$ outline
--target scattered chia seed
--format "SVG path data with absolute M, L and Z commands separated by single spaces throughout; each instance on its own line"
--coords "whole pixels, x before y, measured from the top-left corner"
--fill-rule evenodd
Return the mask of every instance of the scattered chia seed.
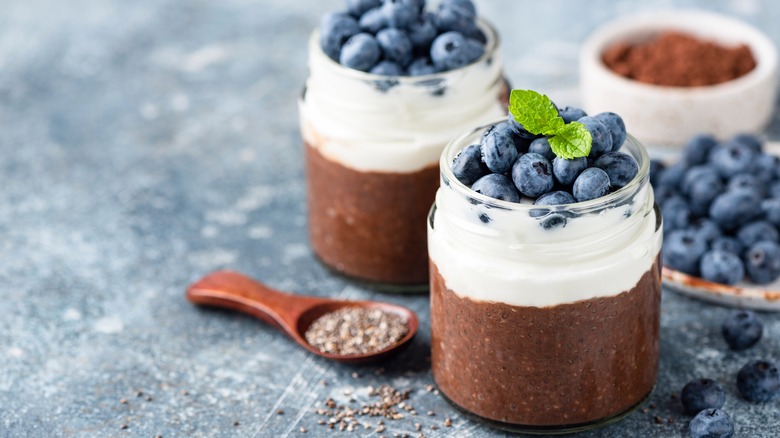
M 285 413 L 283 409 L 278 409 L 276 412 L 277 415 L 283 415 Z
M 127 404 L 128 402 L 126 398 L 121 398 L 119 402 L 122 404 Z
M 127 424 L 122 424 L 120 427 L 120 429 L 125 430 L 129 428 L 129 425 Z
M 451 427 L 452 423 L 450 418 L 448 417 L 446 417 L 444 421 L 445 428 L 446 427 Z
M 153 399 L 151 395 L 147 395 L 145 399 L 147 401 L 152 401 Z
M 299 429 L 301 433 L 307 433 L 307 429 L 303 427 L 299 427 L 301 428 Z
M 406 322 L 401 316 L 378 309 L 365 309 L 353 307 L 348 307 L 325 314 L 314 321 L 305 333 L 305 338 L 310 345 L 321 352 L 345 356 L 366 354 L 383 350 L 395 344 L 407 334 L 408 330 Z
M 233 422 L 233 426 L 236 427 L 238 427 L 240 424 L 240 422 L 236 420 L 236 421 Z

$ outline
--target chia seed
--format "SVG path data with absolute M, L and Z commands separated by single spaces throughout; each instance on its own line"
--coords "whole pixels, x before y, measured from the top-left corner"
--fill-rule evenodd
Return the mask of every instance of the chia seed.
M 305 333 L 305 338 L 310 345 L 321 352 L 345 356 L 367 354 L 383 350 L 395 344 L 407 334 L 408 330 L 406 322 L 401 316 L 378 309 L 367 309 L 348 307 L 324 314 L 312 323 Z

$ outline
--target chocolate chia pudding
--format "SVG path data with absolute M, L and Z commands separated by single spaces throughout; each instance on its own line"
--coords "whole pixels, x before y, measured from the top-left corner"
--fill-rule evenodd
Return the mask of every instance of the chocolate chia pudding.
M 661 220 L 648 179 L 649 158 L 643 146 L 630 136 L 619 150 L 637 160 L 637 175 L 620 189 L 589 201 L 542 207 L 530 203 L 502 201 L 476 192 L 456 179 L 449 165 L 465 146 L 476 143 L 487 126 L 454 140 L 445 150 L 440 161 L 441 183 L 428 222 L 428 243 L 431 277 L 431 326 L 433 378 L 444 396 L 459 408 L 498 427 L 524 432 L 552 433 L 577 431 L 599 426 L 628 412 L 650 393 L 658 370 L 661 283 L 659 259 L 662 238 Z M 556 226 L 547 220 L 557 216 Z
M 433 375 L 439 387 L 453 403 L 482 417 L 506 423 L 533 426 L 575 426 L 609 418 L 631 408 L 649 394 L 654 384 L 658 367 L 659 330 L 660 272 L 658 263 L 645 273 L 635 287 L 615 296 L 595 298 L 547 307 L 516 306 L 461 297 L 447 287 L 444 280 L 432 262 L 431 266 L 432 352 Z
M 388 78 L 350 69 L 334 62 L 320 50 L 316 31 L 310 42 L 309 75 L 303 95 L 299 103 L 301 131 L 306 151 L 309 229 L 313 250 L 326 265 L 347 275 L 394 288 L 427 288 L 428 278 L 425 221 L 438 186 L 438 159 L 445 145 L 466 126 L 476 126 L 503 117 L 507 111 L 509 89 L 503 76 L 502 63 L 495 31 L 483 21 L 477 21 L 486 38 L 485 53 L 478 61 L 461 68 L 425 76 Z
M 307 145 L 306 156 L 309 199 L 309 229 L 312 246 L 323 262 L 348 275 L 389 283 L 423 284 L 428 278 L 425 220 L 438 186 L 438 167 L 432 166 L 410 173 L 360 172 L 325 158 L 315 147 Z

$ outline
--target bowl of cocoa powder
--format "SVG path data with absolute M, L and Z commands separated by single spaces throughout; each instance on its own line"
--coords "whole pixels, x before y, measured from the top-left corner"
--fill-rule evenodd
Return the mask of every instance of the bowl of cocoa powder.
M 767 36 L 751 25 L 727 16 L 710 12 L 689 10 L 676 10 L 641 14 L 620 18 L 597 29 L 582 46 L 580 58 L 580 75 L 583 107 L 589 113 L 611 111 L 621 114 L 632 134 L 645 144 L 661 146 L 679 146 L 696 133 L 707 132 L 725 138 L 741 132 L 761 132 L 771 119 L 774 110 L 778 81 L 778 50 Z

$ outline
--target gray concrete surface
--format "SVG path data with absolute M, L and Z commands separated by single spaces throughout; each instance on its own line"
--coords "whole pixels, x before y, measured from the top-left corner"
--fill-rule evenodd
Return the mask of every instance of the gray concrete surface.
M 387 383 L 413 391 L 410 401 L 421 415 L 413 421 L 387 422 L 386 436 L 414 431 L 413 422 L 421 422 L 427 436 L 485 437 L 505 435 L 464 418 L 423 386 L 430 383 L 427 296 L 381 295 L 329 274 L 311 255 L 306 236 L 302 152 L 297 130 L 296 99 L 306 75 L 306 38 L 322 13 L 340 6 L 340 1 L 227 0 L 219 1 L 0 0 L 0 433 L 2 437 L 114 436 L 119 437 L 326 436 L 313 411 L 325 397 L 344 398 L 343 390 Z M 375 373 L 377 367 L 352 369 L 312 357 L 263 323 L 227 312 L 198 309 L 183 300 L 185 285 L 212 270 L 225 267 L 243 271 L 281 289 L 346 298 L 380 298 L 412 307 L 422 317 L 421 333 L 411 348 Z M 693 377 L 708 376 L 723 382 L 728 394 L 725 409 L 734 417 L 739 437 L 775 437 L 780 429 L 780 401 L 759 405 L 742 402 L 735 389 L 735 372 L 749 359 L 763 357 L 780 360 L 780 315 L 764 314 L 766 336 L 757 347 L 742 353 L 727 352 L 718 328 L 726 309 L 664 292 L 661 373 L 645 413 L 638 411 L 621 422 L 582 437 L 685 437 L 687 420 L 672 395 Z M 516 86 L 545 90 L 558 102 L 577 103 L 577 45 L 595 26 L 617 15 L 643 9 L 700 6 L 733 14 L 758 25 L 780 43 L 780 3 L 764 1 L 595 1 L 591 2 L 483 0 L 477 6 L 502 31 L 507 74 Z M 655 424 L 655 416 L 676 418 L 674 424 Z M 452 428 L 429 429 L 451 416 Z M 774 123 L 769 133 L 776 138 L 780 124 Z M 353 435 L 380 436 L 363 429 Z

